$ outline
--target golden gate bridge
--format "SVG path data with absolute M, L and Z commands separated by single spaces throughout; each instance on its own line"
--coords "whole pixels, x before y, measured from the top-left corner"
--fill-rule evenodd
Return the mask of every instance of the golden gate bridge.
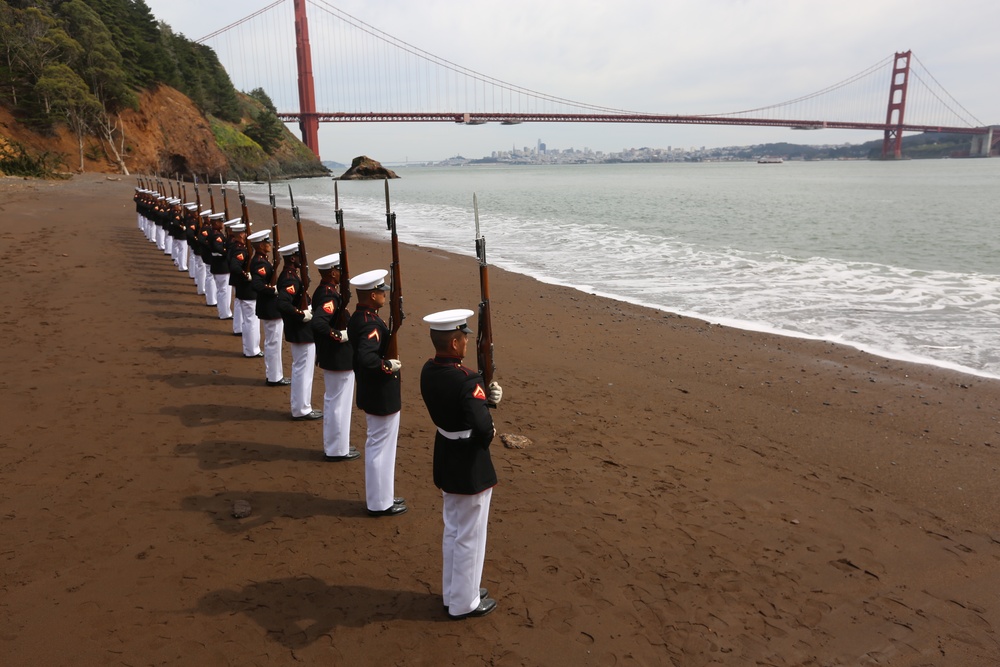
M 516 124 L 528 122 L 639 123 L 781 127 L 805 130 L 830 129 L 867 130 L 883 132 L 882 158 L 900 158 L 904 132 L 969 134 L 971 156 L 989 156 L 996 151 L 993 127 L 985 126 L 950 95 L 911 51 L 898 52 L 852 76 L 817 91 L 771 105 L 733 112 L 683 115 L 632 111 L 576 101 L 528 89 L 458 65 L 384 32 L 322 0 L 278 0 L 196 41 L 212 46 L 238 89 L 263 88 L 275 103 L 280 120 L 299 123 L 304 143 L 319 156 L 318 126 L 320 122 L 446 122 L 470 125 L 489 123 Z M 294 65 L 297 76 L 293 91 L 288 73 Z

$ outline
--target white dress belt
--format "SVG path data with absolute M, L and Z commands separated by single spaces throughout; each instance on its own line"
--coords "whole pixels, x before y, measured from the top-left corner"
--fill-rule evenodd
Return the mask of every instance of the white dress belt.
M 462 431 L 454 432 L 445 431 L 438 426 L 437 430 L 441 435 L 448 439 L 453 440 L 457 440 L 470 438 L 472 434 L 472 429 Z

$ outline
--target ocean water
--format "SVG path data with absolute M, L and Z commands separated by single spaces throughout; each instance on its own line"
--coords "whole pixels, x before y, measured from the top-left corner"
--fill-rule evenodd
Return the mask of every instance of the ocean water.
M 881 162 L 787 162 L 783 164 L 726 163 L 430 168 L 398 168 L 401 179 L 389 182 L 401 242 L 440 248 L 474 257 L 473 192 L 478 196 L 481 230 L 487 240 L 489 264 L 584 291 L 741 328 L 838 342 L 885 356 L 1000 378 L 1000 187 L 1000 159 Z M 340 200 L 349 234 L 361 233 L 387 239 L 383 183 L 379 182 L 339 182 Z M 333 226 L 333 182 L 327 178 L 292 181 L 302 215 Z M 291 222 L 286 184 L 275 185 L 283 220 Z M 245 184 L 244 190 L 255 200 L 266 201 L 266 186 Z

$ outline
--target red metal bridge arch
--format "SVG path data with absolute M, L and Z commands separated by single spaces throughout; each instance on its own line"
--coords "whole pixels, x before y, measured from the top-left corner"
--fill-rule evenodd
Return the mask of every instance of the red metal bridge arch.
M 904 123 L 907 90 L 909 82 L 911 51 L 896 52 L 885 123 L 848 122 L 813 120 L 783 120 L 726 116 L 704 116 L 630 114 L 560 114 L 477 112 L 471 113 L 317 112 L 306 6 L 306 0 L 294 0 L 294 10 L 299 106 L 299 113 L 281 112 L 277 115 L 282 121 L 299 123 L 303 142 L 319 158 L 318 126 L 320 122 L 447 122 L 475 125 L 491 122 L 514 124 L 525 122 L 581 122 L 646 123 L 784 127 L 794 129 L 841 129 L 883 131 L 882 159 L 900 159 L 902 155 L 903 132 L 923 132 L 965 134 L 970 135 L 971 143 L 970 155 L 988 157 L 996 141 L 992 127 L 950 127 L 927 125 L 908 125 Z

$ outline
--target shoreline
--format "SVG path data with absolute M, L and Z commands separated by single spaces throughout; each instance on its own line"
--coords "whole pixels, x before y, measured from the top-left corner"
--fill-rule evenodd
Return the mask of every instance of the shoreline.
M 522 451 L 491 445 L 500 482 L 494 493 L 483 583 L 500 602 L 495 614 L 458 624 L 442 617 L 440 593 L 441 500 L 429 477 L 433 428 L 420 401 L 417 373 L 432 352 L 420 319 L 425 313 L 479 303 L 476 258 L 401 243 L 406 320 L 399 332 L 404 394 L 395 487 L 411 510 L 397 519 L 370 519 L 364 511 L 363 465 L 321 463 L 320 424 L 289 421 L 287 392 L 264 387 L 261 361 L 244 359 L 228 322 L 220 322 L 183 274 L 136 229 L 131 180 L 89 175 L 55 183 L 0 180 L 5 221 L 0 235 L 12 285 L 4 292 L 3 415 L 7 433 L 0 445 L 0 489 L 4 526 L 0 647 L 17 664 L 195 663 L 288 665 L 323 661 L 350 664 L 767 664 L 994 665 L 998 656 L 1000 527 L 995 479 L 1000 467 L 1000 382 L 874 356 L 841 345 L 745 331 L 592 295 L 495 268 L 490 274 L 498 377 L 506 395 L 495 415 L 499 432 L 528 436 L 534 443 Z M 352 274 L 389 266 L 389 240 L 348 235 Z M 303 219 L 310 257 L 339 250 L 335 232 Z M 252 516 L 235 520 L 230 509 L 238 498 L 251 502 Z M 351 444 L 363 444 L 364 420 L 354 411 Z M 250 201 L 251 219 L 270 222 L 269 208 Z M 283 233 L 293 229 L 288 209 L 280 209 Z M 312 403 L 322 400 L 322 380 L 315 380 Z
M 887 350 L 871 344 L 841 340 L 836 335 L 824 335 L 779 328 L 762 322 L 714 316 L 693 311 L 673 309 L 640 299 L 602 291 L 591 286 L 579 286 L 548 275 L 540 271 L 533 271 L 503 263 L 494 264 L 490 267 L 524 276 L 544 284 L 568 288 L 583 295 L 594 296 L 653 310 L 667 314 L 695 319 L 709 324 L 723 326 L 738 330 L 796 339 L 829 343 L 843 346 L 873 356 L 955 372 L 983 379 L 1000 380 L 1000 374 L 941 359 L 921 355 L 915 352 Z M 471 252 L 460 252 L 455 249 L 408 242 L 409 247 L 450 253 L 458 257 L 472 256 Z M 358 228 L 356 219 L 355 226 L 347 233 L 362 235 L 367 241 L 378 242 L 381 238 L 377 233 Z M 336 232 L 336 225 L 331 222 L 313 222 L 319 226 Z M 317 210 L 326 208 L 325 204 L 310 203 L 313 216 Z M 374 217 L 362 216 L 361 222 L 382 222 Z M 255 202 L 267 206 L 266 200 Z

